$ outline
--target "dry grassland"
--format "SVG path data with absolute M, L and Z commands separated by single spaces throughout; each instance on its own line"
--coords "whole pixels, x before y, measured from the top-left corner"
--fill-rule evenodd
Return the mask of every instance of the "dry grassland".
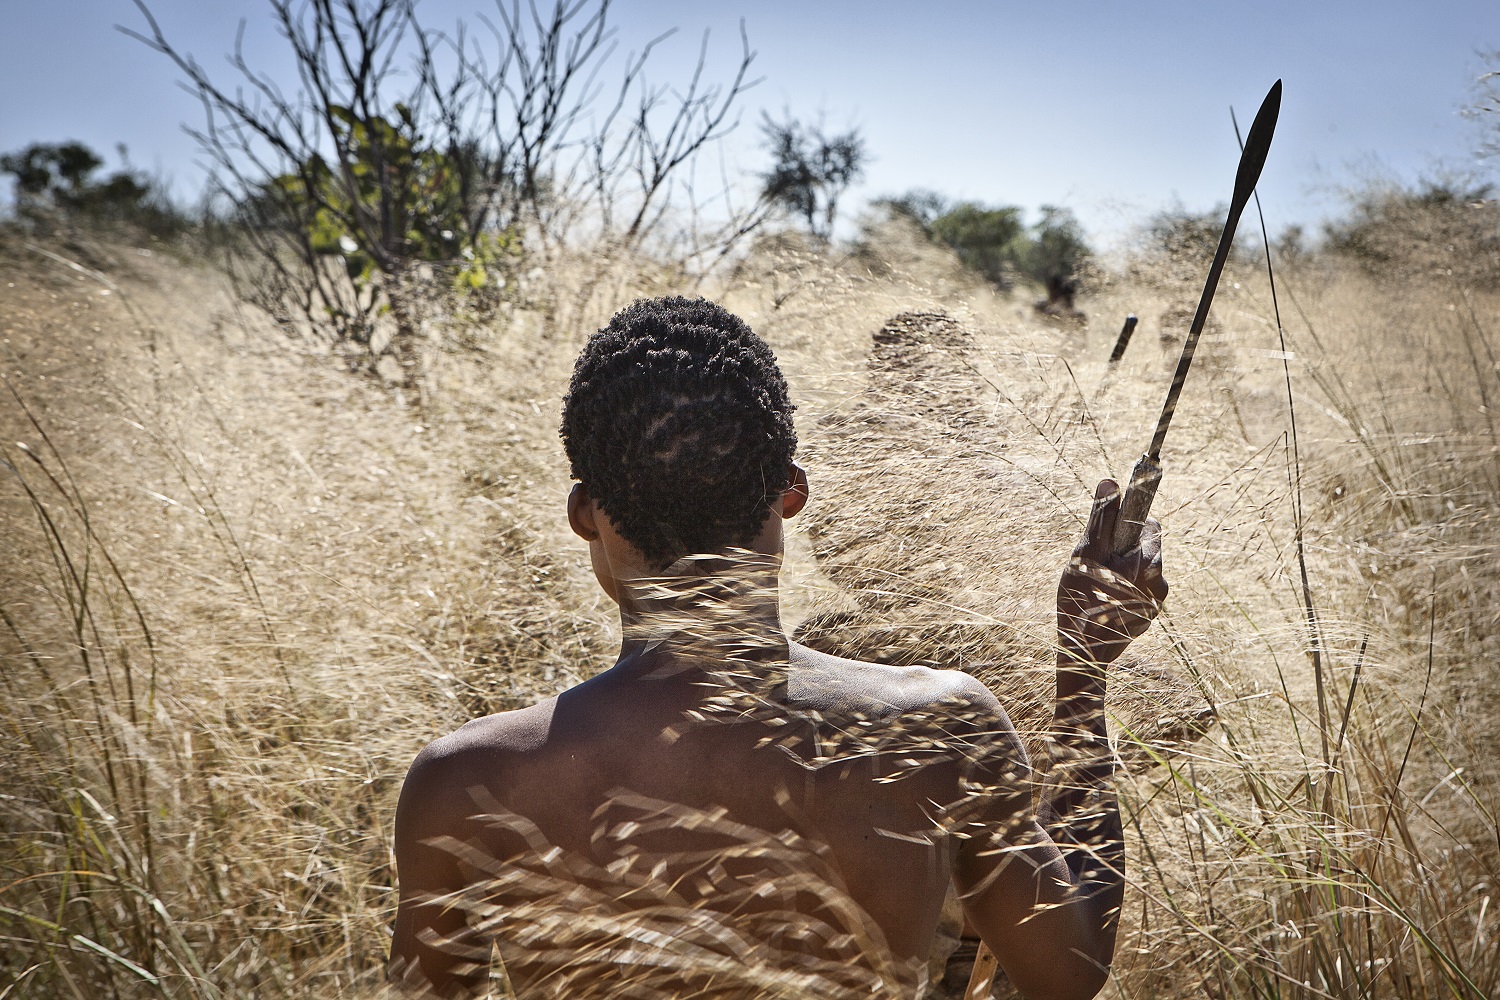
M 562 515 L 569 477 L 555 430 L 570 363 L 585 335 L 631 298 L 685 287 L 668 273 L 618 264 L 597 284 L 577 262 L 546 276 L 548 311 L 510 311 L 483 325 L 433 311 L 420 399 L 407 399 L 288 338 L 231 298 L 215 275 L 171 253 L 81 236 L 37 245 L 9 231 L 0 243 L 0 997 L 362 997 L 378 990 L 394 902 L 390 823 L 403 770 L 421 745 L 476 714 L 527 704 L 608 666 L 619 630 Z M 1500 566 L 1496 565 L 1500 297 L 1440 277 L 1393 284 L 1314 262 L 1277 274 L 1301 448 L 1300 485 L 1290 460 L 1286 384 L 1266 277 L 1247 263 L 1227 273 L 1164 457 L 1167 475 L 1155 511 L 1165 526 L 1171 597 L 1161 621 L 1114 676 L 1131 872 L 1120 952 L 1108 996 L 1494 996 L 1500 989 L 1496 920 Z M 1024 729 L 1046 712 L 1053 587 L 1099 477 L 1124 475 L 1147 439 L 1197 288 L 1163 281 L 1109 280 L 1082 302 L 1088 322 L 1061 327 L 966 277 L 946 255 L 891 229 L 860 254 L 833 259 L 781 242 L 701 289 L 740 313 L 775 348 L 791 383 L 814 497 L 790 544 L 787 603 L 808 641 L 896 661 L 962 666 L 993 684 Z M 1295 553 L 1299 503 L 1317 628 L 1310 639 Z M 1118 372 L 1103 363 L 1126 311 L 1143 320 Z

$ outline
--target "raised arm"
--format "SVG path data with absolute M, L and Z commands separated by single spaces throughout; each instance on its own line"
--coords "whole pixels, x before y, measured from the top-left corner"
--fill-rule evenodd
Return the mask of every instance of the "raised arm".
M 1117 485 L 1108 479 L 1100 484 L 1086 530 L 1062 577 L 1058 593 L 1057 699 L 1050 743 L 1052 756 L 1034 818 L 1011 796 L 997 795 L 991 808 L 989 831 L 963 841 L 954 875 L 969 918 L 1012 982 L 1029 1000 L 1091 998 L 1104 986 L 1112 960 L 1124 881 L 1123 846 L 1117 800 L 1112 785 L 1114 759 L 1108 745 L 1104 714 L 1105 668 L 1152 622 L 1168 589 L 1161 575 L 1160 535 L 1155 521 L 1146 524 L 1139 549 L 1118 558 L 1111 550 L 1121 502 Z

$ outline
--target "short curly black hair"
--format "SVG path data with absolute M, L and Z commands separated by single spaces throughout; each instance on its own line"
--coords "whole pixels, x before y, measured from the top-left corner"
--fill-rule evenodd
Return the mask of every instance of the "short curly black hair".
M 578 358 L 563 408 L 561 433 L 574 478 L 581 482 L 621 535 L 660 568 L 685 555 L 718 552 L 732 545 L 748 545 L 760 530 L 774 500 L 788 487 L 788 467 L 797 445 L 787 384 L 770 349 L 741 319 L 709 300 L 670 297 L 639 300 L 617 313 L 606 327 L 593 335 Z

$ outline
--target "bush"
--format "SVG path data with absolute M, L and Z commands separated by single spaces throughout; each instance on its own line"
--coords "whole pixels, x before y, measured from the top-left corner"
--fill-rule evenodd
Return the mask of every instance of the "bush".
M 112 222 L 138 225 L 154 235 L 175 235 L 188 227 L 189 219 L 173 205 L 160 183 L 129 166 L 123 146 L 119 147 L 125 167 L 99 181 L 94 177 L 105 161 L 93 150 L 80 142 L 72 141 L 55 144 L 36 143 L 0 157 L 0 172 L 14 176 L 16 187 L 16 210 L 19 216 L 35 224 L 46 224 L 56 217 L 81 217 L 96 222 Z
M 1011 288 L 1017 276 L 1028 278 L 1047 289 L 1050 301 L 1071 294 L 1093 256 L 1078 222 L 1069 209 L 1042 205 L 1040 219 L 1029 227 L 1024 224 L 1021 208 L 1014 206 L 989 207 L 973 201 L 949 203 L 941 194 L 918 188 L 905 194 L 876 200 L 874 204 L 895 217 L 906 218 L 918 224 L 929 238 L 953 249 L 963 264 L 1003 290 Z
M 148 33 L 126 32 L 174 61 L 206 108 L 207 124 L 195 134 L 215 168 L 212 185 L 242 251 L 237 263 L 246 291 L 280 320 L 303 320 L 337 338 L 368 342 L 377 317 L 389 311 L 396 323 L 396 353 L 409 355 L 417 324 L 410 300 L 427 270 L 446 269 L 450 287 L 466 293 L 503 287 L 495 272 L 515 264 L 522 248 L 546 263 L 582 235 L 600 239 L 614 251 L 640 248 L 661 226 L 680 176 L 702 148 L 735 124 L 730 112 L 744 88 L 751 55 L 742 33 L 742 58 L 726 84 L 705 85 L 706 37 L 692 79 L 680 89 L 646 85 L 641 74 L 658 39 L 626 59 L 612 105 L 593 115 L 598 78 L 611 54 L 610 0 L 557 0 L 549 10 L 500 4 L 491 48 L 470 37 L 462 25 L 451 35 L 421 24 L 413 0 L 350 0 L 340 5 L 269 0 L 272 17 L 292 51 L 303 90 L 291 94 L 251 66 L 238 48 L 230 62 L 243 79 L 239 87 L 221 85 L 194 58 L 171 45 L 142 1 L 136 0 L 149 25 Z M 727 241 L 743 236 L 746 226 L 737 216 L 723 230 Z M 405 59 L 414 69 L 401 84 L 392 68 Z
M 963 202 L 945 211 L 931 222 L 929 229 L 932 237 L 952 248 L 964 264 L 1001 288 L 1010 288 L 1018 263 L 1018 241 L 1024 242 L 1020 208 L 1009 206 L 990 209 L 973 202 Z
M 1153 214 L 1135 235 L 1128 270 L 1132 278 L 1148 285 L 1173 290 L 1201 284 L 1214 257 L 1227 215 L 1227 206 L 1220 205 L 1207 212 L 1191 212 L 1180 205 Z
M 1042 218 L 1030 228 L 1026 238 L 1016 243 L 1014 251 L 1018 269 L 1048 290 L 1049 299 L 1055 301 L 1060 297 L 1055 290 L 1062 289 L 1069 300 L 1092 257 L 1081 227 L 1069 209 L 1044 204 L 1041 208 Z
M 1348 215 L 1325 226 L 1326 249 L 1378 275 L 1405 278 L 1427 275 L 1455 278 L 1467 287 L 1500 287 L 1500 203 L 1493 199 L 1491 185 L 1427 180 L 1415 187 L 1375 186 L 1354 194 Z

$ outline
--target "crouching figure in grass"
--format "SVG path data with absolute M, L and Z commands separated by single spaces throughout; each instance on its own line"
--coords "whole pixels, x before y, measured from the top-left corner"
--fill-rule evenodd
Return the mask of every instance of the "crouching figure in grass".
M 777 602 L 783 527 L 809 501 L 808 477 L 793 460 L 796 442 L 786 384 L 768 347 L 740 320 L 709 301 L 669 298 L 634 303 L 591 339 L 576 363 L 561 430 L 576 483 L 567 505 L 570 527 L 588 542 L 597 582 L 619 606 L 624 641 L 616 664 L 588 681 L 532 707 L 475 720 L 426 747 L 413 764 L 401 794 L 395 833 L 401 895 L 391 955 L 391 978 L 414 992 L 463 997 L 493 989 L 519 997 L 915 998 L 928 990 L 926 964 L 949 885 L 957 887 L 969 926 L 992 950 L 1010 983 L 1027 997 L 1092 997 L 1107 980 L 1123 888 L 1123 848 L 1104 716 L 1105 666 L 1150 625 L 1166 592 L 1155 524 L 1128 556 L 1110 554 L 1121 495 L 1112 481 L 1100 483 L 1086 530 L 1059 584 L 1057 701 L 1048 767 L 1035 771 L 1003 708 L 982 684 L 963 672 L 877 665 L 837 658 L 788 641 Z

